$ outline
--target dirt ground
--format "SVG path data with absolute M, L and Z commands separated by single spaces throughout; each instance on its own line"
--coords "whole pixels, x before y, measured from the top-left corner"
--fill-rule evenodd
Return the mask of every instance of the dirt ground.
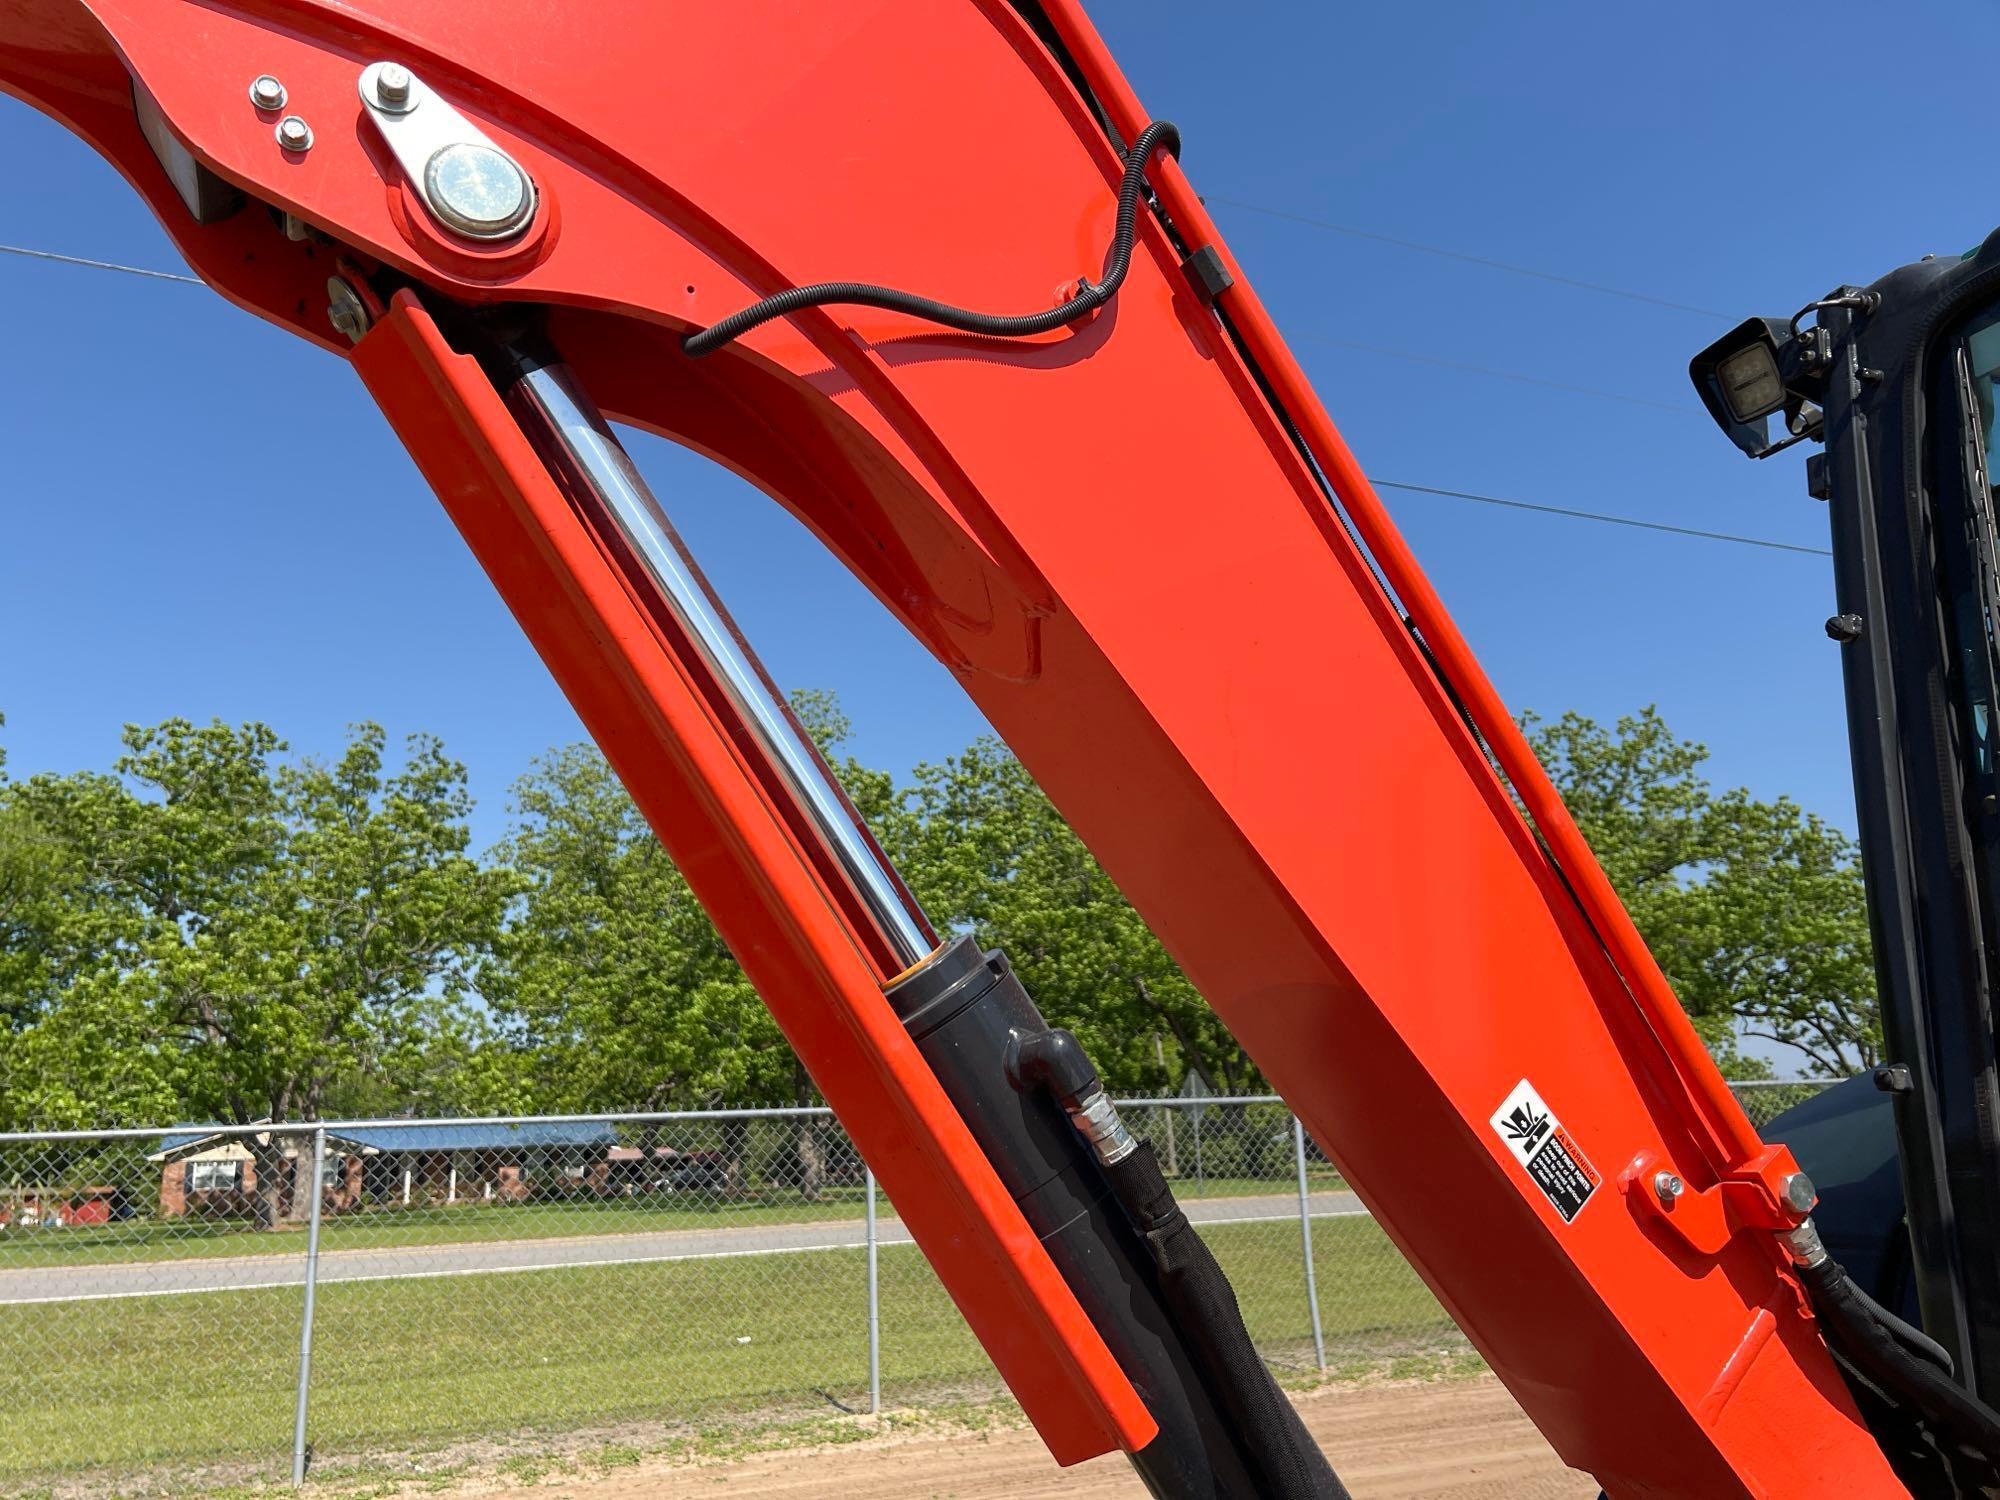
M 582 1500 L 720 1500 L 855 1500 L 859 1497 L 913 1497 L 917 1500 L 1111 1500 L 1145 1493 L 1125 1461 L 1115 1454 L 1065 1471 L 1053 1465 L 1032 1429 L 1019 1428 L 947 1438 L 917 1438 L 768 1453 L 730 1462 L 691 1466 L 649 1462 L 597 1479 L 542 1484 L 532 1490 L 536 1500 L 559 1496 Z M 1595 1481 L 1565 1468 L 1497 1381 L 1487 1377 L 1430 1384 L 1336 1388 L 1303 1397 L 1299 1407 L 1357 1500 L 1490 1500 L 1595 1500 Z M 521 1489 L 458 1492 L 521 1497 Z

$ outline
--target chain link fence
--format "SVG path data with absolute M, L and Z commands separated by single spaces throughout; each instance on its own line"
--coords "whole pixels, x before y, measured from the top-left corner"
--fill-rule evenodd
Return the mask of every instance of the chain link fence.
M 641 1444 L 720 1425 L 744 1429 L 813 1415 L 984 1402 L 1002 1394 L 998 1377 L 837 1122 L 823 1109 L 475 1121 L 414 1120 L 0 1136 L 0 1494 L 42 1488 L 104 1494 L 134 1474 L 204 1474 L 231 1482 L 296 1479 L 309 1469 L 391 1458 L 440 1464 L 584 1438 Z M 1135 1132 L 1151 1139 L 1187 1210 L 1230 1274 L 1254 1339 L 1280 1376 L 1431 1368 L 1467 1352 L 1451 1321 L 1277 1099 L 1128 1100 L 1121 1107 Z M 1745 1085 L 1745 1104 L 1760 1124 L 1823 1084 Z

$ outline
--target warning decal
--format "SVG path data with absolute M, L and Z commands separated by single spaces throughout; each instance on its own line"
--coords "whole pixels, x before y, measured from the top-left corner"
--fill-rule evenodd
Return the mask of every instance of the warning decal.
M 1601 1183 L 1601 1177 L 1525 1078 L 1512 1090 L 1490 1119 L 1493 1127 L 1565 1221 L 1572 1222 Z

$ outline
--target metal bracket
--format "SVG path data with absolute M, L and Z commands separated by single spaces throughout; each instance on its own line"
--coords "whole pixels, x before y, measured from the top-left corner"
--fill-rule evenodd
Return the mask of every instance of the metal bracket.
M 416 194 L 440 225 L 463 238 L 490 242 L 518 237 L 534 222 L 538 194 L 532 179 L 519 163 L 407 68 L 392 62 L 375 62 L 362 69 L 357 88 L 364 108 Z
M 1183 267 L 1196 289 L 1197 294 L 1205 304 L 1212 306 L 1224 291 L 1234 285 L 1233 278 L 1227 269 L 1219 252 L 1213 244 L 1205 244 L 1190 254 L 1183 262 Z
M 1740 1230 L 1750 1228 L 1775 1231 L 1791 1229 L 1804 1220 L 1817 1195 L 1784 1146 L 1772 1146 L 1708 1189 L 1690 1189 L 1659 1152 L 1648 1149 L 1637 1154 L 1619 1176 L 1618 1185 L 1636 1215 L 1655 1220 L 1702 1256 L 1716 1256 Z

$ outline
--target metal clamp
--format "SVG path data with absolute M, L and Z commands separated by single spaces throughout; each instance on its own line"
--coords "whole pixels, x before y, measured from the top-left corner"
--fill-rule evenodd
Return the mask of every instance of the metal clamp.
M 1635 1214 L 1658 1222 L 1693 1250 L 1705 1256 L 1717 1255 L 1738 1231 L 1751 1228 L 1789 1232 L 1802 1221 L 1816 1202 L 1816 1188 L 1782 1146 L 1773 1146 L 1705 1190 L 1690 1188 L 1657 1151 L 1647 1150 L 1636 1155 L 1620 1175 L 1619 1186 Z
M 496 241 L 519 237 L 533 222 L 538 204 L 534 181 L 520 164 L 407 68 L 392 62 L 374 62 L 361 71 L 358 87 L 362 105 L 420 199 L 437 222 L 453 233 L 473 240 Z

